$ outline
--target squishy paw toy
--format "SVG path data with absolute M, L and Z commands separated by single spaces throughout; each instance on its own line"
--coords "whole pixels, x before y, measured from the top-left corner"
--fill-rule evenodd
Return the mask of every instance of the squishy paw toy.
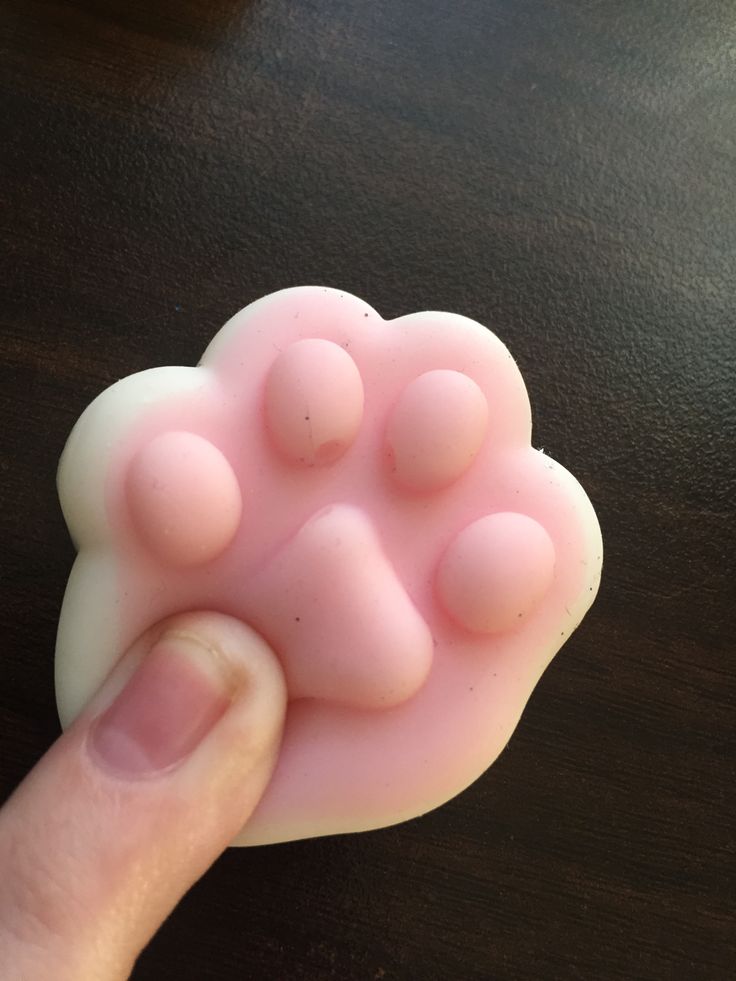
M 598 524 L 586 495 L 568 472 L 530 445 L 530 409 L 523 381 L 508 351 L 495 336 L 474 321 L 444 313 L 418 313 L 387 322 L 359 299 L 325 288 L 295 288 L 269 296 L 240 312 L 217 335 L 197 368 L 156 368 L 120 381 L 88 407 L 71 435 L 60 466 L 59 487 L 65 517 L 79 550 L 62 611 L 57 651 L 57 691 L 63 721 L 73 718 L 129 644 L 154 623 L 176 612 L 209 608 L 239 617 L 261 633 L 282 660 L 290 701 L 280 759 L 266 795 L 238 841 L 260 843 L 383 826 L 421 813 L 452 797 L 482 773 L 504 747 L 542 670 L 584 615 L 597 591 L 602 555 Z

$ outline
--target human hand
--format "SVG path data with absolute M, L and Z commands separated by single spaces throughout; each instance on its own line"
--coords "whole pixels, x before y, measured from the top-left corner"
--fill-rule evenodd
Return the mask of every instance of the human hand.
M 148 631 L 123 657 L 93 700 L 23 781 L 0 812 L 0 976 L 6 981 L 110 981 L 127 978 L 139 953 L 182 896 L 224 850 L 254 810 L 268 782 L 278 753 L 286 702 L 285 684 L 277 659 L 265 642 L 239 621 L 215 613 L 181 614 Z

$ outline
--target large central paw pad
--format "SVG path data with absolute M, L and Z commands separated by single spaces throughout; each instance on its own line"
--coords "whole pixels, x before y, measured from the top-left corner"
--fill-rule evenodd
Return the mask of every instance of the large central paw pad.
M 157 368 L 123 380 L 96 399 L 74 429 L 60 466 L 59 485 L 65 516 L 80 550 L 65 598 L 57 651 L 58 702 L 65 721 L 76 714 L 127 645 L 157 620 L 187 609 L 216 609 L 243 619 L 261 633 L 281 658 L 290 696 L 285 735 L 274 778 L 240 840 L 255 843 L 378 827 L 424 812 L 460 791 L 490 764 L 505 744 L 543 668 L 586 612 L 597 590 L 602 556 L 598 523 L 584 492 L 567 471 L 530 446 L 530 409 L 520 373 L 501 342 L 477 323 L 450 314 L 415 314 L 388 323 L 355 297 L 329 290 L 303 287 L 272 295 L 240 312 L 216 337 L 198 368 Z

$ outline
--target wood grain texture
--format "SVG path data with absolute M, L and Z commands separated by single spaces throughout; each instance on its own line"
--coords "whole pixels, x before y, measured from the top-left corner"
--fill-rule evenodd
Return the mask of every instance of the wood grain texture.
M 116 378 L 158 363 L 194 363 L 214 331 L 239 307 L 279 287 L 316 281 L 356 292 L 387 317 L 426 307 L 456 310 L 491 325 L 507 342 L 527 379 L 535 414 L 535 440 L 578 475 L 599 510 L 607 551 L 602 590 L 594 610 L 542 680 L 506 753 L 474 787 L 435 814 L 384 832 L 228 853 L 183 902 L 139 962 L 137 979 L 626 979 L 724 979 L 733 977 L 734 641 L 736 634 L 736 261 L 736 95 L 733 0 L 213 0 L 43 2 L 7 0 L 0 8 L 1 485 L 0 782 L 6 795 L 57 734 L 51 671 L 56 620 L 72 555 L 55 497 L 54 470 L 67 433 L 87 401 Z

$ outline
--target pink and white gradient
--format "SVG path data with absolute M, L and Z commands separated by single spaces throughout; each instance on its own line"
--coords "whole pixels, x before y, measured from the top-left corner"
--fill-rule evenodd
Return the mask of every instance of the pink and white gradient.
M 583 489 L 567 471 L 531 446 L 531 411 L 521 375 L 504 344 L 478 323 L 447 313 L 418 313 L 387 322 L 358 298 L 334 290 L 311 287 L 281 291 L 244 308 L 215 337 L 198 368 L 156 368 L 122 380 L 98 397 L 80 418 L 63 453 L 58 480 L 62 508 L 79 553 L 69 580 L 59 628 L 56 669 L 59 710 L 64 724 L 74 718 L 125 649 L 152 624 L 177 612 L 206 608 L 236 616 L 255 628 L 276 651 L 284 668 L 290 700 L 280 758 L 264 797 L 236 843 L 255 844 L 380 827 L 421 814 L 460 792 L 490 765 L 507 742 L 541 672 L 590 607 L 598 587 L 603 552 L 598 522 Z

